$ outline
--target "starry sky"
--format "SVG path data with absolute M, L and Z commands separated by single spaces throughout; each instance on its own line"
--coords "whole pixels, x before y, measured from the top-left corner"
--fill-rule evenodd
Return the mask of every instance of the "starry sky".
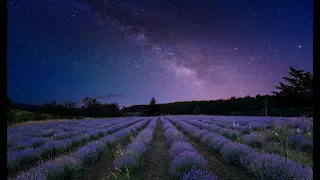
M 55 100 L 59 103 L 71 98 L 81 106 L 81 99 L 88 96 L 105 103 L 117 101 L 121 107 L 137 104 L 147 104 L 154 95 L 158 103 L 181 101 L 226 99 L 231 97 L 254 96 L 258 94 L 269 94 L 289 70 L 289 66 L 313 72 L 313 0 L 217 0 L 213 1 L 195 0 L 88 0 L 7 0 L 7 65 L 8 81 L 7 94 L 15 102 L 41 105 L 46 101 Z

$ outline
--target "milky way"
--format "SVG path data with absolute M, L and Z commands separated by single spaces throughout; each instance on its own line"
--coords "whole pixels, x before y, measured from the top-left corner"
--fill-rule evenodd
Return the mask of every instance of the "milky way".
M 28 0 L 8 0 L 8 95 L 16 102 L 40 104 L 48 100 L 55 100 L 62 102 L 69 97 L 79 103 L 84 96 L 94 97 L 103 102 L 117 101 L 121 105 L 146 104 L 154 95 L 160 103 L 176 101 L 225 99 L 234 96 L 238 97 L 250 95 L 269 94 L 288 71 L 290 66 L 312 71 L 312 26 L 312 1 L 223 1 L 173 1 L 169 0 L 155 1 L 146 0 L 134 1 L 56 0 L 40 0 L 36 2 Z

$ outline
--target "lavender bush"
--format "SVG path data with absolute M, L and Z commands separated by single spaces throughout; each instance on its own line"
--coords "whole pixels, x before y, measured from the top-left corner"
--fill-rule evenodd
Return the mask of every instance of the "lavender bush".
M 313 147 L 313 143 L 312 140 L 311 140 L 307 138 L 303 135 L 292 135 L 294 136 L 289 136 L 287 139 L 287 141 L 290 147 L 304 151 L 311 151 Z
M 216 133 L 215 133 L 210 132 L 206 134 L 200 139 L 201 143 L 206 144 L 212 140 L 214 138 L 218 136 Z
M 226 143 L 231 142 L 232 142 L 232 141 L 224 137 L 220 136 L 217 137 L 207 143 L 207 146 L 211 149 L 217 152 L 220 152 L 220 150 Z
M 188 143 L 184 142 L 177 142 L 173 144 L 169 150 L 169 155 L 171 159 L 173 159 L 181 153 L 185 151 L 194 151 L 193 147 Z
M 206 167 L 206 160 L 199 154 L 195 152 L 186 151 L 181 153 L 172 161 L 172 163 L 170 167 L 170 172 L 176 176 L 179 177 L 184 173 L 189 171 L 192 169 L 205 169 Z
M 244 135 L 243 138 L 244 144 L 248 145 L 254 148 L 263 148 L 265 144 L 265 138 L 264 136 L 257 133 L 251 133 L 253 134 Z
M 218 180 L 218 177 L 213 174 L 210 172 L 209 171 L 195 168 L 192 168 L 190 171 L 183 173 L 182 178 L 182 180 Z
M 249 154 L 254 152 L 254 150 L 247 146 L 239 143 L 228 142 L 230 143 L 226 143 L 221 149 L 220 152 L 227 161 L 233 163 L 231 164 L 240 165 L 240 159 L 243 158 Z
M 114 165 L 120 175 L 120 177 L 122 173 L 126 171 L 130 176 L 130 177 L 134 176 L 141 166 L 142 166 L 143 162 L 143 158 L 146 152 L 148 147 L 151 143 L 154 132 L 156 121 L 156 119 L 153 119 L 147 128 L 142 131 L 127 147 L 123 155 L 114 162 Z
M 247 156 L 243 157 L 240 162 L 246 169 L 258 179 L 294 179 L 309 180 L 313 179 L 313 173 L 312 168 L 308 167 L 303 167 L 302 165 L 284 157 L 274 154 L 269 154 L 254 152 L 256 153 L 251 153 Z

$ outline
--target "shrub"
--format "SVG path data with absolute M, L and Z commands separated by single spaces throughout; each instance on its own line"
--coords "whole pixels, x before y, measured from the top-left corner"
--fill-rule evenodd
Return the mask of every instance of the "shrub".
M 199 154 L 195 152 L 191 152 L 187 151 L 179 154 L 173 161 L 170 168 L 170 172 L 174 175 L 178 177 L 181 177 L 182 174 L 191 170 L 192 169 L 205 169 L 206 167 L 206 160 Z
M 200 143 L 206 144 L 210 141 L 215 137 L 218 135 L 214 133 L 208 133 L 206 134 L 202 137 L 200 141 L 202 142 Z
M 169 155 L 171 159 L 173 159 L 181 153 L 185 151 L 194 151 L 193 147 L 188 143 L 184 142 L 177 142 L 173 144 L 169 150 Z
M 230 143 L 226 143 L 221 149 L 221 151 L 220 151 L 224 158 L 229 162 L 236 165 L 240 165 L 240 159 L 243 158 L 249 154 L 254 152 L 254 150 L 247 146 L 239 143 L 228 142 Z
M 265 150 L 270 153 L 275 153 L 279 154 L 282 153 L 282 149 L 283 150 L 280 143 L 279 142 L 271 141 L 272 142 L 268 142 L 265 147 Z
M 222 147 L 223 146 L 227 143 L 232 141 L 224 137 L 220 136 L 218 137 L 217 137 L 212 140 L 207 144 L 209 148 L 217 152 L 219 152 Z
M 287 141 L 289 145 L 290 146 L 295 149 L 298 149 L 304 151 L 308 151 L 312 150 L 313 146 L 313 144 L 312 140 L 311 140 L 307 138 L 303 135 L 292 135 L 294 136 L 289 136 L 287 139 Z
M 254 152 L 256 153 L 251 153 L 240 160 L 241 164 L 252 174 L 258 179 L 296 179 L 311 180 L 313 176 L 312 168 L 308 167 L 303 167 L 302 165 L 284 157 L 276 154 L 269 154 Z
M 262 135 L 256 133 L 252 133 L 252 134 L 245 135 L 243 136 L 243 140 L 245 144 L 250 146 L 254 148 L 260 148 L 264 147 L 265 143 L 265 137 Z
M 213 174 L 210 172 L 206 170 L 198 169 L 194 168 L 190 170 L 191 171 L 185 172 L 182 176 L 182 180 L 218 180 L 218 177 Z

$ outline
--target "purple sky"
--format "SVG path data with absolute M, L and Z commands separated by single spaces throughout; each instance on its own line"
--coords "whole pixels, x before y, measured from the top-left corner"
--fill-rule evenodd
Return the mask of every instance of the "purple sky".
M 281 79 L 289 70 L 289 66 L 309 71 L 313 70 L 313 12 L 312 1 L 295 0 L 241 1 L 189 1 L 155 0 L 124 1 L 112 0 L 105 1 L 85 0 L 64 0 L 48 1 L 8 0 L 8 96 L 16 102 L 35 104 L 41 104 L 51 99 L 62 103 L 67 97 L 81 105 L 81 99 L 87 96 L 96 98 L 102 102 L 117 101 L 120 105 L 147 104 L 154 95 L 158 103 L 192 100 L 208 100 L 270 93 Z

